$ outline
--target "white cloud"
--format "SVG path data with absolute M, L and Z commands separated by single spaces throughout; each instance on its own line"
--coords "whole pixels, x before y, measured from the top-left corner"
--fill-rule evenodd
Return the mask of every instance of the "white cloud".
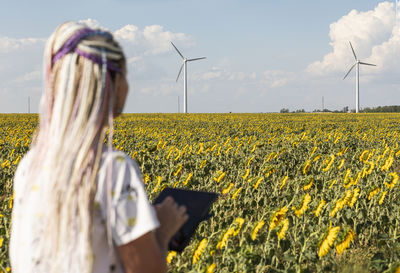
M 36 80 L 40 80 L 42 75 L 40 70 L 36 70 L 29 72 L 20 77 L 16 78 L 15 81 L 16 82 L 18 83 L 32 81 Z
M 210 71 L 207 71 L 202 74 L 201 77 L 202 80 L 209 80 L 221 78 L 223 74 L 223 72 L 220 68 L 216 67 L 212 67 Z
M 187 48 L 191 47 L 195 44 L 193 38 L 183 33 L 175 33 L 164 29 L 163 26 L 157 25 L 146 26 L 143 30 L 136 26 L 129 24 L 115 31 L 114 35 L 121 43 L 124 47 L 128 58 L 132 63 L 145 56 L 152 56 L 168 52 L 173 49 L 170 43 L 171 41 L 181 48 Z M 43 50 L 43 48 L 46 38 L 21 38 L 21 39 L 6 37 L 0 37 L 0 53 L 9 53 L 18 50 L 38 50 L 38 49 Z M 79 20 L 78 22 L 93 28 L 100 28 L 104 29 L 97 20 L 90 18 L 83 20 Z M 38 44 L 40 48 L 36 47 Z M 37 53 L 42 54 L 40 51 Z
M 83 20 L 79 20 L 78 23 L 84 24 L 91 28 L 95 29 L 100 28 L 106 30 L 108 30 L 102 27 L 101 27 L 100 23 L 96 20 L 91 18 L 90 18 Z
M 376 6 L 374 10 L 364 12 L 360 12 L 353 10 L 349 13 L 330 25 L 330 31 L 329 35 L 331 39 L 330 44 L 334 50 L 323 57 L 322 61 L 316 61 L 308 66 L 307 71 L 315 75 L 325 75 L 333 73 L 344 73 L 350 66 L 354 60 L 349 43 L 350 40 L 352 43 L 358 58 L 363 61 L 368 62 L 372 62 L 378 65 L 378 68 L 370 69 L 366 69 L 364 74 L 369 73 L 373 74 L 387 69 L 400 68 L 400 62 L 397 62 L 400 50 L 400 31 L 398 27 L 395 27 L 395 15 L 394 4 L 390 2 L 382 2 Z
M 162 80 L 156 83 L 149 83 L 144 87 L 139 87 L 139 92 L 149 95 L 154 96 L 158 96 L 162 95 L 164 96 L 173 94 L 176 91 L 177 87 L 175 83 L 171 83 L 171 81 L 166 80 Z
M 143 30 L 134 25 L 127 25 L 114 32 L 115 37 L 121 42 L 128 56 L 132 57 L 147 56 L 152 56 L 168 52 L 172 50 L 171 41 L 181 48 L 186 48 L 194 45 L 194 39 L 183 33 L 175 33 L 165 30 L 162 26 L 158 25 L 146 26 Z
M 265 90 L 265 87 L 270 88 L 275 88 L 282 87 L 295 79 L 293 73 L 280 70 L 268 70 L 261 72 L 251 72 L 231 71 L 215 66 L 213 66 L 210 70 L 203 73 L 199 73 L 195 74 L 193 78 L 197 81 L 224 80 L 234 82 L 240 83 L 240 82 L 252 85 L 259 85 L 262 90 Z
M 292 80 L 294 76 L 289 72 L 278 70 L 267 70 L 262 73 L 262 76 L 260 82 L 265 85 L 271 88 L 275 88 L 282 87 L 288 83 Z
M 128 61 L 128 64 L 136 63 L 142 60 L 142 56 L 136 56 L 128 58 L 127 63 Z
M 378 65 L 378 71 L 385 71 L 396 70 L 400 69 L 400 26 L 396 26 L 393 30 L 392 34 L 389 40 L 384 42 L 381 44 L 377 45 L 372 48 L 372 54 L 368 60 Z
M 127 41 L 134 42 L 139 40 L 140 31 L 138 27 L 133 25 L 129 24 L 120 29 L 116 31 L 115 32 L 116 37 L 119 39 Z
M 132 25 L 127 25 L 114 32 L 114 36 L 119 40 L 124 49 L 128 61 L 130 73 L 136 79 L 147 81 L 149 78 L 156 79 L 160 82 L 160 86 L 138 89 L 144 92 L 152 92 L 156 94 L 160 94 L 169 93 L 172 87 L 162 82 L 163 77 L 165 77 L 165 70 L 162 66 L 162 62 L 158 59 L 160 55 L 169 52 L 173 53 L 173 48 L 169 41 L 173 41 L 181 49 L 189 48 L 194 45 L 194 39 L 183 33 L 176 33 L 165 29 L 161 26 L 157 25 L 153 25 L 142 28 Z M 31 86 L 33 80 L 40 80 L 41 76 L 40 70 L 42 57 L 46 38 L 20 38 L 0 37 L 0 54 L 4 54 L 2 63 L 0 63 L 0 71 L 8 71 L 7 75 L 1 75 L 0 80 L 3 80 L 3 84 L 22 86 L 24 83 Z M 78 22 L 93 28 L 102 28 L 99 22 L 94 19 L 89 18 Z M 158 87 L 162 88 L 163 92 L 155 92 Z
M 0 37 L 0 53 L 11 53 L 11 52 L 23 50 L 30 49 L 33 47 L 37 48 L 38 45 L 41 49 L 43 47 L 45 40 L 46 39 L 38 38 L 23 38 L 19 39 L 6 37 Z

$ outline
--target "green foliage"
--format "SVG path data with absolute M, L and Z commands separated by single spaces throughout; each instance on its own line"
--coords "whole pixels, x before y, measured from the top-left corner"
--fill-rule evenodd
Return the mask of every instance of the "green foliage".
M 180 254 L 173 257 L 169 266 L 170 272 L 205 272 L 211 265 L 215 265 L 215 272 L 383 272 L 394 272 L 400 264 L 400 209 L 399 182 L 395 181 L 395 174 L 399 175 L 400 141 L 400 114 L 283 114 L 146 114 L 124 115 L 116 119 L 113 145 L 137 160 L 141 169 L 149 198 L 153 200 L 165 186 L 218 192 L 222 194 L 211 210 L 213 217 L 199 226 L 190 245 Z M 37 116 L 17 115 L 0 115 L 0 175 L 2 179 L 0 186 L 0 237 L 5 239 L 0 251 L 0 272 L 9 266 L 8 249 L 11 216 L 12 180 L 17 164 L 16 159 L 27 152 L 33 131 L 37 124 Z M 208 239 L 203 250 L 197 252 L 199 259 L 195 264 L 192 258 L 203 238 Z M 355 232 L 354 238 L 349 239 L 347 248 L 341 245 L 351 232 Z M 335 237 L 329 232 L 335 227 L 341 228 Z M 317 216 L 316 210 L 323 199 L 325 202 Z M 326 251 L 320 251 L 322 245 L 329 246 Z M 371 192 L 379 188 L 378 192 L 370 198 Z M 340 245 L 344 249 L 342 254 L 337 251 Z M 311 202 L 305 202 L 307 196 L 311 197 Z M 287 209 L 281 216 L 276 214 Z M 276 225 L 270 228 L 273 221 Z M 254 231 L 259 224 L 258 232 Z
M 369 107 L 364 108 L 361 112 L 366 113 L 399 113 L 400 111 L 400 106 L 398 105 L 394 105 L 392 106 L 380 106 L 371 108 Z

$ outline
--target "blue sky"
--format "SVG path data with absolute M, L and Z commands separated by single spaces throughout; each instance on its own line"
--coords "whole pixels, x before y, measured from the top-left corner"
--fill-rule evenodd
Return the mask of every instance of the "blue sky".
M 355 107 L 355 85 L 353 72 L 344 82 L 343 77 L 354 61 L 347 40 L 351 40 L 360 59 L 378 64 L 377 68 L 361 68 L 360 107 L 400 104 L 400 83 L 398 59 L 400 55 L 400 29 L 395 27 L 394 1 L 345 0 L 329 1 L 281 1 L 207 0 L 203 1 L 185 0 L 167 1 L 90 0 L 84 1 L 0 1 L 0 94 L 3 98 L 0 103 L 0 112 L 26 112 L 27 96 L 31 97 L 33 111 L 37 111 L 41 90 L 41 59 L 44 41 L 59 24 L 67 20 L 83 20 L 94 25 L 100 25 L 112 31 L 123 46 L 129 60 L 129 82 L 131 87 L 125 112 L 177 112 L 178 95 L 182 103 L 183 81 L 174 82 L 181 63 L 180 58 L 169 44 L 169 39 L 173 41 L 186 57 L 207 56 L 206 60 L 188 63 L 188 112 L 275 112 L 283 108 L 312 110 L 321 108 L 321 99 L 324 95 L 326 109 L 341 109 L 345 106 Z

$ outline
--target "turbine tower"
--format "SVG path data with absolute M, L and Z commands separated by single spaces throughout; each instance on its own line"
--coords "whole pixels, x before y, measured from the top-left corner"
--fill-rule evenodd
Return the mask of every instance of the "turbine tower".
M 356 113 L 359 113 L 359 67 L 360 63 L 362 65 L 376 66 L 375 64 L 371 64 L 363 62 L 362 62 L 358 59 L 354 50 L 351 43 L 349 41 L 351 49 L 355 59 L 355 62 L 347 73 L 344 77 L 343 80 L 345 79 L 354 67 L 356 67 Z
M 184 113 L 187 113 L 187 62 L 199 60 L 204 59 L 207 57 L 203 57 L 190 59 L 185 58 L 173 43 L 171 41 L 171 43 L 179 55 L 182 57 L 183 61 L 183 62 L 180 68 L 176 81 L 177 82 L 182 71 L 183 68 L 184 70 L 184 76 L 183 74 L 184 80 L 184 96 L 183 101 L 184 109 Z
M 395 6 L 396 4 L 395 9 L 396 14 L 395 19 L 395 23 L 397 26 L 398 20 L 398 0 L 396 0 Z

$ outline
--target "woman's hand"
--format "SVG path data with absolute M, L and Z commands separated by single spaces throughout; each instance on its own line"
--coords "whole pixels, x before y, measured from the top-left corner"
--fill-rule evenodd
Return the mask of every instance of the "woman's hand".
M 178 232 L 181 227 L 188 219 L 185 206 L 180 206 L 174 201 L 172 197 L 166 197 L 162 202 L 154 206 L 160 225 L 154 232 L 149 232 L 134 240 L 126 244 L 117 247 L 118 254 L 124 266 L 125 272 L 128 273 L 141 272 L 139 273 L 167 272 L 167 265 L 166 256 L 168 249 L 168 245 L 174 235 Z
M 186 206 L 180 206 L 174 201 L 172 197 L 168 196 L 160 203 L 155 205 L 155 209 L 157 214 L 158 219 L 160 223 L 160 227 L 156 231 L 156 237 L 161 247 L 166 251 L 169 243 L 172 237 L 181 227 L 188 219 L 188 215 L 186 213 Z

